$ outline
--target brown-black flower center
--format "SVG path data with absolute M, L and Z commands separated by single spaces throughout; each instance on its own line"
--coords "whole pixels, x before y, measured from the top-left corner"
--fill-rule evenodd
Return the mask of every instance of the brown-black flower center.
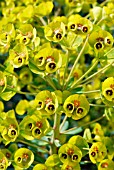
M 22 58 L 19 57 L 18 59 L 18 63 L 22 63 Z
M 102 48 L 102 43 L 98 42 L 97 44 L 96 42 L 96 48 L 98 49 Z
M 77 160 L 78 159 L 78 155 L 73 155 L 73 160 Z
M 113 95 L 113 91 L 112 90 L 108 90 L 107 89 L 106 94 L 110 96 Z
M 83 109 L 82 108 L 78 108 L 77 113 L 81 114 L 82 112 L 83 114 Z
M 0 169 L 4 169 L 4 168 L 3 164 L 0 164 Z
M 50 63 L 49 66 L 52 70 L 53 69 L 56 67 L 56 64 L 54 63 Z
M 23 40 L 25 43 L 27 39 L 26 38 L 25 36 Z
M 94 152 L 92 152 L 91 155 L 93 157 L 95 157 L 96 153 Z
M 32 128 L 32 123 L 29 123 L 28 125 L 31 130 Z
M 109 39 L 107 39 L 107 43 L 110 44 L 111 44 L 111 40 Z
M 53 104 L 49 104 L 48 109 L 53 111 L 55 108 Z
M 40 100 L 38 103 L 38 107 L 41 107 L 42 106 L 42 102 Z
M 18 157 L 17 161 L 20 162 L 21 161 L 21 157 Z
M 88 30 L 89 29 L 85 26 L 83 26 L 82 30 L 85 34 Z
M 67 109 L 69 110 L 73 110 L 73 105 L 71 104 L 67 104 Z
M 64 154 L 63 152 L 62 157 L 65 159 L 67 159 L 67 154 Z
M 6 152 L 6 157 L 9 158 L 10 158 L 11 154 L 8 152 Z
M 41 133 L 40 129 L 37 128 L 35 131 L 36 134 L 40 134 Z
M 41 64 L 41 61 L 42 63 L 43 57 L 39 57 L 38 60 Z
M 61 33 L 57 33 L 56 36 L 56 38 L 60 40 L 62 37 Z
M 16 135 L 16 131 L 15 130 L 11 130 L 11 135 L 15 136 Z
M 76 25 L 75 27 L 75 24 L 73 24 L 69 27 L 72 29 L 75 29 Z

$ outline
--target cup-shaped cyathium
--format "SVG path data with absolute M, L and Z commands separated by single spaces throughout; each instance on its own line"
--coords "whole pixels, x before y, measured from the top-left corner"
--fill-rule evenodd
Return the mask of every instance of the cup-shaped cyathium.
M 20 148 L 15 152 L 14 156 L 14 160 L 15 162 L 17 167 L 22 168 L 27 168 L 25 169 L 29 168 L 32 163 L 33 163 L 34 159 L 34 155 L 31 150 L 30 150 L 26 148 Z
M 63 107 L 67 116 L 70 117 L 71 117 L 75 120 L 76 120 L 83 118 L 86 114 L 87 116 L 87 114 L 89 110 L 89 103 L 86 98 L 85 95 L 81 95 L 76 94 L 69 96 L 65 101 Z

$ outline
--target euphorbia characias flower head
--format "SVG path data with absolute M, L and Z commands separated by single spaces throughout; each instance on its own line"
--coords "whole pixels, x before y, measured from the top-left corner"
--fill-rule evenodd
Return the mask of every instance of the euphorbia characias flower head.
M 89 109 L 89 103 L 86 98 L 85 95 L 81 95 L 76 94 L 69 96 L 65 101 L 63 107 L 67 116 L 70 117 L 71 117 L 75 120 L 81 119 L 82 118 L 88 113 Z
M 14 160 L 16 164 L 16 166 L 20 167 L 21 168 L 29 168 L 29 166 L 33 163 L 34 159 L 34 155 L 31 150 L 30 150 L 26 148 L 20 148 L 15 152 L 14 156 Z
M 58 152 L 59 156 L 59 157 L 61 161 L 62 162 L 66 164 L 67 163 L 71 163 L 71 165 L 76 165 L 78 161 L 79 163 L 82 157 L 82 153 L 80 149 L 76 146 L 69 143 L 66 144 L 62 145 L 59 150 Z

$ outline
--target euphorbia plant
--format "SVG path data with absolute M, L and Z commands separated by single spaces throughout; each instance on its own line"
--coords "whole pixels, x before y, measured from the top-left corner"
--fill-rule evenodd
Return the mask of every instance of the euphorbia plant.
M 23 0 L 17 1 L 13 0 L 1 0 L 0 3 L 0 91 L 0 169 L 6 170 L 12 168 L 16 170 L 32 169 L 35 170 L 79 170 L 83 169 L 114 170 L 114 129 L 113 125 L 114 121 L 114 49 L 113 45 L 114 39 L 113 37 L 114 33 L 114 4 L 113 0 L 106 0 L 102 2 L 95 0 L 80 1 L 76 0 Z

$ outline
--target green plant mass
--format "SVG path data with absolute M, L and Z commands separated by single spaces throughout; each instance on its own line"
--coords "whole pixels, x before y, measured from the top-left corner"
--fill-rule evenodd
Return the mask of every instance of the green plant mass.
M 0 170 L 83 170 L 114 170 L 114 0 L 0 0 Z

